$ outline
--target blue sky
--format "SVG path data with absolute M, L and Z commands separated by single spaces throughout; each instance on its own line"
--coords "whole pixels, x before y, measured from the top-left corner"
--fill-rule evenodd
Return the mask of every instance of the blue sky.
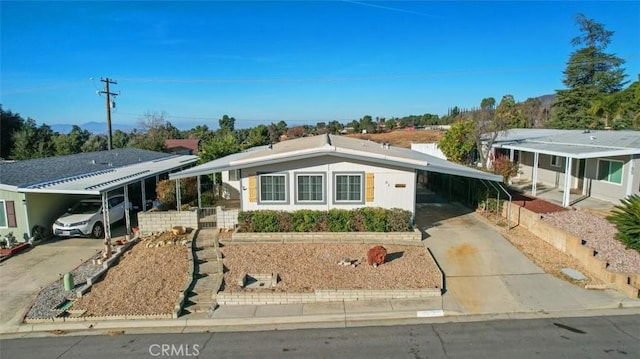
M 429 113 L 444 115 L 450 106 L 477 107 L 483 98 L 512 94 L 518 102 L 563 88 L 561 74 L 572 50 L 570 40 L 579 34 L 574 18 L 581 12 L 615 32 L 607 51 L 624 58 L 628 80 L 636 80 L 640 71 L 640 2 L 520 2 L 399 1 L 391 2 L 339 1 L 145 2 L 23 2 L 1 1 L 0 102 L 4 108 L 49 125 L 105 122 L 105 99 L 95 93 L 103 88 L 100 77 L 109 77 L 119 82 L 110 89 L 121 93 L 111 117 L 114 123 L 135 124 L 145 112 L 165 112 L 167 120 L 184 130 L 201 123 L 217 129 L 218 120 L 224 113 L 237 118 L 236 127 L 249 127 L 283 120 L 290 125 L 336 120 L 343 122 L 367 115 L 387 117 Z

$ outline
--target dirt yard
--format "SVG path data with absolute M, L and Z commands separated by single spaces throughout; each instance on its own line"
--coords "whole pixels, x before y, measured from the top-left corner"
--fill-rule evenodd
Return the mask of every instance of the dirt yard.
M 417 288 L 440 288 L 442 280 L 440 271 L 430 255 L 423 246 L 384 245 L 387 250 L 387 262 L 376 268 L 365 263 L 367 251 L 375 244 L 322 243 L 286 243 L 284 244 L 241 244 L 227 245 L 220 248 L 224 256 L 223 263 L 227 271 L 224 275 L 225 286 L 223 290 L 226 292 L 242 290 L 238 283 L 243 274 L 277 273 L 281 279 L 275 291 L 286 292 L 311 292 L 315 289 L 394 289 Z M 345 257 L 361 261 L 357 267 L 337 265 Z
M 396 130 L 388 133 L 370 134 L 349 134 L 348 137 L 363 139 L 369 139 L 373 141 L 389 143 L 389 145 L 406 148 L 411 148 L 411 143 L 438 143 L 445 133 L 442 131 L 420 130 L 416 131 Z
M 133 246 L 130 250 L 124 253 L 118 264 L 108 270 L 103 280 L 93 285 L 90 292 L 76 301 L 70 309 L 77 310 L 86 310 L 84 316 L 135 315 L 171 314 L 180 292 L 191 278 L 188 278 L 188 253 L 190 249 L 182 245 L 167 245 L 160 247 L 147 248 L 148 241 L 141 241 Z M 172 234 L 166 233 L 164 239 L 172 239 Z M 183 237 L 175 236 L 178 242 Z

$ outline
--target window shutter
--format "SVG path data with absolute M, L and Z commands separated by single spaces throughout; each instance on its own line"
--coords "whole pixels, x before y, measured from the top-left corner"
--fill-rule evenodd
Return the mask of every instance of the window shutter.
M 7 221 L 8 227 L 13 228 L 17 227 L 17 224 L 15 212 L 14 201 L 6 201 Z
M 255 175 L 249 177 L 249 185 L 248 183 L 249 191 L 249 202 L 257 202 L 257 179 Z
M 367 173 L 366 176 L 366 182 L 365 186 L 366 192 L 365 191 L 366 202 L 373 202 L 374 200 L 374 173 Z

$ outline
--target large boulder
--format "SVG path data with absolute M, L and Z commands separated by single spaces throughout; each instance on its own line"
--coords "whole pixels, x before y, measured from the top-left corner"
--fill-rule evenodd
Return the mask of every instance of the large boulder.
M 385 247 L 378 245 L 376 245 L 368 250 L 367 255 L 367 261 L 369 265 L 373 265 L 375 267 L 384 263 L 387 253 L 387 251 Z

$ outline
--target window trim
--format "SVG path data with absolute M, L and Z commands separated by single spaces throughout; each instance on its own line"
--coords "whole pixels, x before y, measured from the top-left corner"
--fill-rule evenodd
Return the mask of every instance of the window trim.
M 3 226 L 0 225 L 0 229 L 6 229 L 10 228 L 9 225 L 9 223 L 7 211 L 6 200 L 2 199 L 0 199 L 0 206 L 2 206 L 4 215 L 4 219 L 5 225 Z
M 232 181 L 236 182 L 240 180 L 241 178 L 241 174 L 240 169 L 236 169 L 234 170 L 229 170 L 228 173 L 228 179 L 230 182 Z M 235 179 L 232 179 L 232 177 L 231 173 L 235 173 Z
M 294 204 L 314 204 L 323 205 L 327 204 L 327 182 L 326 180 L 327 176 L 325 172 L 294 172 Z M 299 183 L 298 178 L 304 176 L 322 176 L 322 200 L 299 200 L 298 183 Z
M 625 162 L 620 160 L 606 159 L 598 158 L 598 163 L 597 168 L 596 177 L 599 182 L 603 182 L 608 183 L 614 185 L 622 186 L 622 185 L 624 181 L 624 164 Z M 620 183 L 610 181 L 611 173 L 610 169 L 610 165 L 609 164 L 608 174 L 606 179 L 600 179 L 600 175 L 601 163 L 603 162 L 614 162 L 621 163 L 622 165 L 621 169 L 622 171 L 620 179 Z
M 274 205 L 287 205 L 290 203 L 289 186 L 289 177 L 288 173 L 284 172 L 264 172 L 262 173 L 256 173 L 257 179 L 258 194 L 257 199 L 257 204 Z M 262 200 L 262 178 L 265 177 L 276 177 L 274 176 L 284 177 L 284 191 L 285 199 L 281 201 L 267 200 Z
M 560 158 L 561 156 L 554 155 L 550 155 L 550 166 L 554 167 L 559 168 L 561 167 L 561 163 Z M 554 158 L 556 161 L 555 165 L 554 163 Z
M 346 171 L 344 172 L 334 172 L 333 175 L 332 203 L 336 205 L 345 204 L 365 204 L 365 171 Z M 354 175 L 360 176 L 360 200 L 337 200 L 337 176 L 352 176 Z

